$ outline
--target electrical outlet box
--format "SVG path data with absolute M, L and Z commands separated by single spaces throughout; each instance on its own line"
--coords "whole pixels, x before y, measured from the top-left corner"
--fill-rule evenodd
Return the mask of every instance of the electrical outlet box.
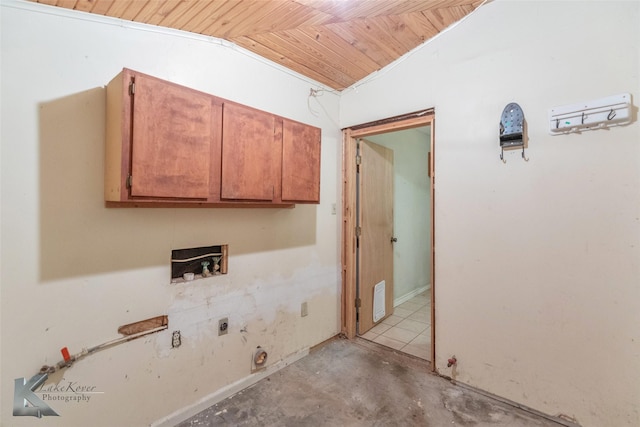
M 181 344 L 181 334 L 179 330 L 172 332 L 172 348 L 176 348 L 180 346 Z
M 228 322 L 228 318 L 223 318 L 219 320 L 218 330 L 218 334 L 219 336 L 224 335 L 228 333 L 228 326 L 229 328 Z
M 307 302 L 303 302 L 301 305 L 301 317 L 306 317 L 308 314 L 308 306 Z

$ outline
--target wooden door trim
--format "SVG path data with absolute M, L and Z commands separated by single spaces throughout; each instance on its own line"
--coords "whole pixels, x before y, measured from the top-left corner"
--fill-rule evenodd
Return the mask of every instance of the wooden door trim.
M 342 161 L 343 167 L 342 236 L 342 332 L 349 338 L 354 338 L 356 334 L 356 311 L 355 307 L 356 295 L 356 236 L 355 232 L 356 222 L 356 165 L 355 161 L 357 149 L 354 138 L 351 134 L 351 129 L 346 129 L 343 134 L 343 157 Z
M 430 125 L 430 149 L 431 155 L 429 160 L 431 191 L 431 243 L 431 356 L 431 368 L 435 373 L 435 332 L 436 328 L 435 307 L 435 191 L 435 111 L 431 109 L 352 127 L 343 130 L 342 171 L 342 251 L 341 255 L 342 265 L 342 271 L 341 332 L 349 339 L 356 337 L 356 309 L 355 305 L 356 295 L 355 283 L 356 279 L 356 237 L 355 233 L 356 225 L 356 139 L 378 134 Z
M 436 353 L 435 349 L 436 335 L 436 314 L 435 291 L 436 282 L 435 267 L 435 177 L 435 118 L 432 114 L 430 124 L 430 145 L 429 168 L 429 176 L 431 191 L 430 190 L 431 226 L 430 252 L 431 254 L 431 270 L 431 326 L 430 330 L 431 334 L 431 371 L 436 373 Z

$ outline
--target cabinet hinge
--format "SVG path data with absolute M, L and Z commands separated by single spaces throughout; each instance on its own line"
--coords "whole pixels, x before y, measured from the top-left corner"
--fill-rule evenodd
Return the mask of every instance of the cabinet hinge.
M 129 87 L 129 95 L 132 96 L 135 94 L 135 82 L 131 81 Z
M 360 298 L 356 298 L 355 301 L 355 306 L 356 308 L 360 308 L 361 306 L 361 300 Z
M 132 175 L 128 175 L 127 179 L 126 180 L 126 187 L 128 188 L 132 188 Z

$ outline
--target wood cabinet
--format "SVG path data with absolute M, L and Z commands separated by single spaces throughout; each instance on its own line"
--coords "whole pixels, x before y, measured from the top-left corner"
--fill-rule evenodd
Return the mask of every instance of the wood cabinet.
M 320 129 L 271 114 L 131 70 L 125 69 L 107 85 L 107 136 L 105 175 L 105 198 L 109 206 L 150 206 L 167 205 L 232 206 L 290 206 L 295 203 L 319 203 L 320 169 Z
M 227 200 L 254 200 L 271 201 L 278 200 L 276 189 L 279 180 L 277 167 L 282 149 L 282 132 L 276 128 L 276 117 L 267 113 L 237 104 L 225 103 L 223 109 L 222 169 L 221 192 L 221 198 Z
M 320 129 L 285 119 L 283 123 L 282 154 L 282 200 L 301 203 L 319 203 L 320 197 Z
M 183 198 L 195 198 L 206 199 L 209 195 L 210 166 L 212 158 L 211 142 L 214 138 L 214 111 L 212 99 L 207 95 L 140 75 L 135 78 L 135 100 L 132 104 L 131 141 L 131 197 Z

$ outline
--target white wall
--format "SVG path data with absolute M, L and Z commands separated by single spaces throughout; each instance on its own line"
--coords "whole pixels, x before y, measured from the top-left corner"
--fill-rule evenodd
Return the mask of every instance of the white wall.
M 466 20 L 399 63 L 341 97 L 341 118 L 343 127 L 435 106 L 436 365 L 441 374 L 453 375 L 446 365 L 447 357 L 458 356 L 456 379 L 552 415 L 566 414 L 586 426 L 640 426 L 640 328 L 640 127 L 637 117 L 640 94 L 640 1 L 495 1 L 485 5 Z M 632 93 L 635 122 L 629 126 L 562 136 L 548 135 L 547 112 L 549 108 L 625 92 Z M 513 101 L 520 103 L 528 123 L 529 162 L 522 161 L 519 152 L 506 153 L 507 165 L 499 160 L 498 122 L 504 105 Z
M 430 137 L 428 133 L 412 129 L 366 137 L 366 139 L 394 150 L 394 236 L 399 239 L 394 245 L 394 304 L 398 305 L 406 300 L 406 296 L 414 296 L 416 292 L 430 285 L 430 198 L 430 181 L 428 175 L 428 153 L 430 149 Z
M 274 364 L 339 333 L 340 309 L 339 228 L 336 216 L 331 215 L 331 204 L 338 201 L 341 132 L 338 127 L 338 96 L 328 93 L 311 102 L 316 115 L 306 106 L 309 89 L 318 85 L 215 40 L 110 20 L 24 2 L 3 1 L 1 9 L 2 66 L 1 263 L 1 423 L 7 426 L 33 425 L 33 417 L 12 417 L 13 379 L 33 376 L 43 364 L 54 364 L 61 359 L 60 348 L 67 346 L 72 353 L 117 337 L 117 326 L 168 313 L 169 330 L 91 355 L 50 380 L 93 386 L 104 394 L 94 395 L 89 403 L 48 402 L 61 416 L 44 418 L 37 423 L 43 426 L 144 426 L 184 408 L 250 376 L 250 356 L 259 344 L 269 351 L 269 364 Z M 322 128 L 321 204 L 285 209 L 105 209 L 103 195 L 105 86 L 123 66 Z M 170 249 L 218 244 L 229 243 L 229 274 L 182 285 L 170 285 Z M 227 336 L 217 337 L 217 320 L 228 315 L 231 329 Z M 183 341 L 179 349 L 170 349 L 171 331 L 180 329 Z M 309 317 L 300 318 L 300 303 L 308 301 Z

